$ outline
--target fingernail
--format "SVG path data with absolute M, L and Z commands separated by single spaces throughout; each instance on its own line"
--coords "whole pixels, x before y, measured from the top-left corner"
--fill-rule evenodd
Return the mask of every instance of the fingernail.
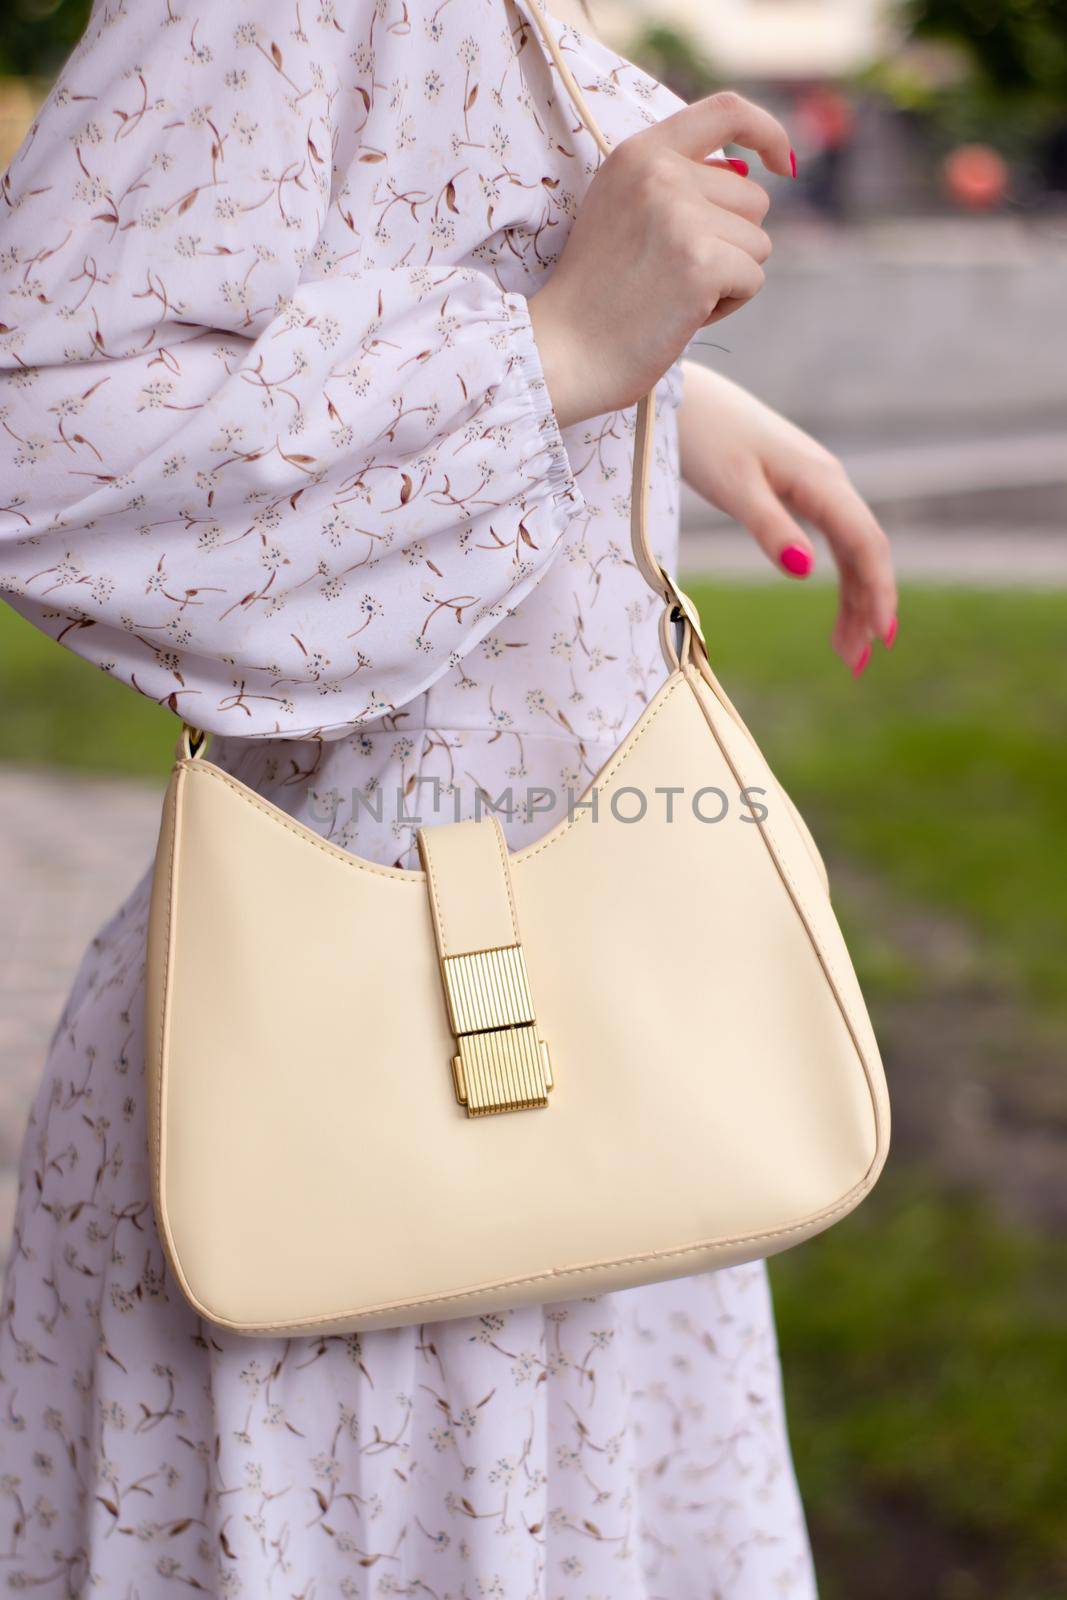
M 749 172 L 749 164 L 744 159 L 738 158 L 727 158 L 727 165 L 742 176 L 747 176 Z
M 854 679 L 858 679 L 864 672 L 871 658 L 871 649 L 868 644 L 864 648 L 852 672 Z
M 886 649 L 891 649 L 896 638 L 898 627 L 898 617 L 894 615 L 883 637 L 883 642 Z
M 797 161 L 795 152 L 791 147 L 789 155 L 792 179 L 797 179 Z
M 783 549 L 779 558 L 780 563 L 785 570 L 796 577 L 805 577 L 810 573 L 813 567 L 813 559 L 810 553 L 802 547 L 795 545 L 791 545 Z

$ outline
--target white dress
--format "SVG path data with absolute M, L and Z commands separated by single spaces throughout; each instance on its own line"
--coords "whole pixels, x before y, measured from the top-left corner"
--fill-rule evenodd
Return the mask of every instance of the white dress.
M 88 29 L 6 177 L 0 223 L 1 592 L 42 630 L 215 735 L 213 758 L 312 827 L 369 858 L 412 865 L 413 815 L 471 815 L 477 795 L 510 795 L 504 830 L 515 847 L 543 832 L 601 765 L 663 678 L 654 601 L 634 569 L 627 540 L 633 410 L 560 432 L 545 389 L 525 300 L 551 270 L 599 156 L 568 102 L 530 19 L 514 0 L 259 0 L 202 6 L 182 0 L 98 0 Z M 241 1340 L 197 1320 L 165 1272 L 148 1198 L 140 1046 L 146 879 L 89 948 L 62 1016 L 27 1133 L 0 1334 L 0 1588 L 51 1596 L 419 1597 L 423 1600 L 808 1600 L 815 1588 L 784 1426 L 772 1315 L 762 1265 L 548 1307 L 349 1337 Z M 677 108 L 678 98 L 596 40 L 551 23 L 612 142 Z M 659 385 L 651 525 L 659 556 L 676 559 L 678 367 Z

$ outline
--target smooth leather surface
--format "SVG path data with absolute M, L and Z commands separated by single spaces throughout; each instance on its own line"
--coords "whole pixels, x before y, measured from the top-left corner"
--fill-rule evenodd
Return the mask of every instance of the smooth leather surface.
M 517 944 L 520 938 L 505 839 L 497 818 L 491 815 L 482 820 L 440 824 L 420 828 L 418 835 L 420 857 L 426 872 L 430 903 L 441 957 Z
M 366 863 L 321 840 L 202 758 L 177 763 L 165 810 L 150 930 L 148 1051 L 157 1214 L 170 1261 L 188 1297 L 210 1319 L 240 1332 L 365 1329 L 605 1291 L 769 1254 L 817 1231 L 855 1205 L 873 1182 L 887 1153 L 888 1107 L 877 1046 L 816 862 L 752 741 L 719 699 L 698 658 L 671 676 L 600 778 L 598 820 L 583 811 L 511 859 L 513 888 L 541 1034 L 552 1052 L 556 1083 L 549 1108 L 470 1121 L 454 1099 L 448 1063 L 453 1051 L 425 875 Z M 676 803 L 674 821 L 621 822 L 610 802 L 627 785 L 652 793 L 661 786 L 720 787 L 735 803 L 722 823 L 705 823 Z M 765 823 L 740 821 L 739 783 L 767 788 Z
M 205 1317 L 240 1334 L 344 1331 L 458 1316 L 612 1290 L 768 1255 L 812 1235 L 852 1209 L 874 1183 L 887 1155 L 890 1110 L 878 1051 L 813 839 L 709 667 L 690 603 L 653 559 L 647 528 L 652 396 L 637 405 L 631 525 L 635 563 L 666 605 L 661 636 L 671 675 L 591 787 L 599 802 L 505 861 L 498 874 L 499 828 L 490 820 L 439 833 L 443 952 L 522 940 L 540 1034 L 551 1052 L 555 1085 L 548 1107 L 470 1120 L 454 1096 L 449 1062 L 455 1050 L 439 969 L 432 898 L 426 875 L 365 862 L 321 839 L 199 755 L 177 761 L 164 807 L 152 896 L 148 948 L 146 1046 L 155 1209 L 164 1249 L 185 1295 Z M 607 148 L 535 2 L 528 0 L 565 84 L 603 151 Z M 722 790 L 729 808 L 722 822 L 701 821 L 692 804 L 699 790 Z M 761 789 L 766 819 L 745 821 L 744 788 Z M 680 790 L 667 823 L 664 788 Z

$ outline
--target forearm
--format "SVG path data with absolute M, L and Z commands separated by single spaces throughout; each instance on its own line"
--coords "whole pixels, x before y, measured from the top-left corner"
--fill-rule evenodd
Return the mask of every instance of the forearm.
M 762 403 L 737 383 L 697 361 L 687 358 L 680 363 L 683 380 L 682 396 L 678 412 L 680 474 L 683 481 L 706 498 L 715 498 L 708 474 L 714 463 L 716 479 L 722 466 L 722 451 L 738 423 L 755 419 L 755 412 L 764 410 Z
M 682 380 L 681 398 L 677 415 L 680 473 L 683 481 L 691 486 L 691 472 L 697 449 L 697 434 L 700 428 L 696 415 L 702 404 L 702 385 L 701 372 L 706 371 L 690 358 L 685 358 L 679 364 Z

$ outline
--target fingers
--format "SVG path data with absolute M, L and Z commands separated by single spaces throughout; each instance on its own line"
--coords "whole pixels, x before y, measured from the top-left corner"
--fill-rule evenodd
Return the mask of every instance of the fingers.
M 840 465 L 832 456 L 806 466 L 803 477 L 786 490 L 787 501 L 826 536 L 840 577 L 840 603 L 831 638 L 832 646 L 857 678 L 870 662 L 872 643 L 878 639 L 889 649 L 896 635 L 898 595 L 889 543 L 877 520 Z M 789 575 L 803 579 L 814 569 L 814 554 L 811 543 L 762 472 L 746 476 L 737 494 L 735 511 L 771 559 Z
M 687 243 L 697 243 L 694 266 L 719 287 L 719 294 L 702 327 L 724 318 L 758 293 L 765 280 L 761 269 L 772 253 L 772 241 L 759 223 L 770 201 L 764 190 L 732 171 L 698 167 L 675 156 L 658 158 L 667 168 L 660 181 L 679 197 L 671 223 L 680 229 Z M 691 198 L 694 175 L 701 195 L 714 209 L 706 210 Z M 723 263 L 730 262 L 724 278 Z
M 761 265 L 768 260 L 772 252 L 772 242 L 768 234 L 759 226 L 732 211 L 719 208 L 719 213 L 715 221 L 715 233 L 718 238 L 744 252 Z
M 870 662 L 873 642 L 879 638 L 888 649 L 895 639 L 898 596 L 888 540 L 869 508 L 844 474 L 840 471 L 820 502 L 812 505 L 812 516 L 826 535 L 840 575 L 840 605 L 831 638 L 832 646 L 857 679 Z
M 813 517 L 826 534 L 843 579 L 851 580 L 850 589 L 863 596 L 863 607 L 869 635 L 891 646 L 895 631 L 898 595 L 889 541 L 871 510 L 843 471 L 835 468 L 827 476 L 826 484 L 811 504 Z
M 832 647 L 857 679 L 861 676 L 871 658 L 872 633 L 868 619 L 866 597 L 861 587 L 853 577 L 842 573 L 838 612 L 831 636 Z
M 768 112 L 732 91 L 722 91 L 683 108 L 631 138 L 675 151 L 697 161 L 723 146 L 734 143 L 757 152 L 767 170 L 782 176 L 793 176 L 794 160 L 788 135 L 779 121 Z
M 741 174 L 735 169 L 717 161 L 703 163 L 687 169 L 687 181 L 696 181 L 698 188 L 708 200 L 744 218 L 755 225 L 762 225 L 770 206 L 770 195 L 759 184 Z
M 708 279 L 717 285 L 718 292 L 710 312 L 700 325 L 709 326 L 722 319 L 757 295 L 765 282 L 765 276 L 759 262 L 747 251 L 720 237 L 710 242 L 714 259 L 709 255 L 705 268 Z
M 810 540 L 800 525 L 789 513 L 762 473 L 757 469 L 745 475 L 734 500 L 732 512 L 755 538 L 760 547 L 779 570 L 797 578 L 806 577 L 814 567 L 814 553 Z

